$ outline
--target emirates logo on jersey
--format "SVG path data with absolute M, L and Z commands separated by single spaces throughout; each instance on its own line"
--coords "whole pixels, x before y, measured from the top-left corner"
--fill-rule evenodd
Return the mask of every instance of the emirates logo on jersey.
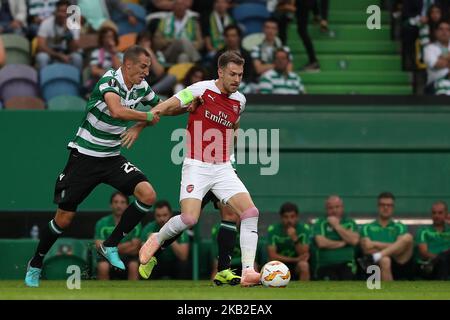
M 194 186 L 195 185 L 191 184 L 187 186 L 186 189 L 187 192 L 190 193 L 194 190 Z

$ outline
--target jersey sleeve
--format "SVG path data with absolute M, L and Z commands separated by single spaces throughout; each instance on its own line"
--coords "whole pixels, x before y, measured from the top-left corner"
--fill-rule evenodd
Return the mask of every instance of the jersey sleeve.
M 299 230 L 302 232 L 298 233 L 299 240 L 300 238 L 300 243 L 304 245 L 309 245 L 310 243 L 311 229 L 309 225 L 304 223 L 303 230 Z
M 160 101 L 161 100 L 159 96 L 148 86 L 144 97 L 142 98 L 141 103 L 145 106 L 149 106 L 153 107 L 157 105 Z
M 397 232 L 398 232 L 397 236 L 400 236 L 406 234 L 408 231 L 406 225 L 402 224 L 404 223 L 397 222 L 399 223 L 396 223 Z
M 197 82 L 186 88 L 180 91 L 176 94 L 174 96 L 179 100 L 180 100 L 182 108 L 183 107 L 187 107 L 194 99 L 194 98 L 198 97 L 202 95 L 206 89 L 206 87 L 203 82 Z
M 275 240 L 274 225 L 270 225 L 268 228 L 267 238 L 268 244 L 269 245 L 274 246 L 276 245 Z
M 426 243 L 425 234 L 425 230 L 422 226 L 416 233 L 415 238 L 415 243 L 418 244 L 422 244 Z
M 101 220 L 100 220 L 96 223 L 95 228 L 95 235 L 94 239 L 97 240 L 105 240 L 105 238 L 102 234 L 101 232 L 102 226 Z
M 312 231 L 312 236 L 315 236 L 320 235 L 325 236 L 325 233 L 323 220 L 319 219 L 313 226 Z
M 99 81 L 98 85 L 98 89 L 101 95 L 102 96 L 103 96 L 108 92 L 112 92 L 120 96 L 119 89 L 119 85 L 118 81 L 114 77 L 105 75 Z

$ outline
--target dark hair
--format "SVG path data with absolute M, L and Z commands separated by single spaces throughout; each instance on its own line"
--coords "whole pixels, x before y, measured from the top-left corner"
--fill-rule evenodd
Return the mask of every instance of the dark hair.
M 182 82 L 185 87 L 187 87 L 191 85 L 191 77 L 197 72 L 202 72 L 203 76 L 203 78 L 205 78 L 207 73 L 205 69 L 198 65 L 193 65 L 188 71 L 185 76 Z
M 275 18 L 271 17 L 269 18 L 264 21 L 264 25 L 267 23 L 273 23 L 277 25 L 278 27 L 278 22 Z
M 137 44 L 144 39 L 149 39 L 151 41 L 153 39 L 153 35 L 149 31 L 145 30 L 143 31 L 142 31 L 137 35 L 136 44 Z
M 119 195 L 125 198 L 128 205 L 129 203 L 129 197 L 127 196 L 123 193 L 119 191 L 117 191 L 113 193 L 110 198 L 110 204 L 112 204 L 114 198 L 118 195 Z
M 279 214 L 282 215 L 285 213 L 294 211 L 297 215 L 299 212 L 298 208 L 296 204 L 289 202 L 285 202 L 287 203 L 282 204 L 281 208 L 280 206 Z
M 440 26 L 440 25 L 444 23 L 450 25 L 450 22 L 447 20 L 444 19 L 440 21 L 436 24 L 436 28 L 437 30 Z
M 245 61 L 245 60 L 240 53 L 236 51 L 228 50 L 221 54 L 218 59 L 218 68 L 224 69 L 229 63 L 234 63 L 238 65 L 244 65 Z
M 289 61 L 290 61 L 290 53 L 286 50 L 283 48 L 277 48 L 274 53 L 274 58 L 278 52 L 281 52 L 285 53 Z
M 434 201 L 433 206 L 435 205 L 442 204 L 444 206 L 446 213 L 448 210 L 448 206 L 446 202 L 442 200 L 439 200 L 435 202 Z
M 123 59 L 124 61 L 129 60 L 134 61 L 132 62 L 137 62 L 138 58 L 141 54 L 143 54 L 147 57 L 151 57 L 149 52 L 144 47 L 137 45 L 133 45 L 125 51 L 124 57 Z
M 390 192 L 383 192 L 379 194 L 377 200 L 378 198 L 378 201 L 383 198 L 389 198 L 395 201 L 395 196 Z
M 158 209 L 166 207 L 168 208 L 171 213 L 172 211 L 172 210 L 171 206 L 169 202 L 165 200 L 161 200 L 157 201 L 154 205 L 155 209 Z
M 224 29 L 223 33 L 224 37 L 230 30 L 236 30 L 239 36 L 239 38 L 243 39 L 242 38 L 242 32 L 240 28 L 235 24 L 231 24 L 227 26 Z
M 113 27 L 107 26 L 105 26 L 101 28 L 98 33 L 98 44 L 99 46 L 103 46 L 103 38 L 107 33 L 111 31 L 114 35 L 114 39 L 116 46 L 119 44 L 119 37 L 117 31 Z
M 67 0 L 62 0 L 58 1 L 55 5 L 55 9 L 57 9 L 62 6 L 69 6 L 67 7 L 71 6 L 71 2 Z

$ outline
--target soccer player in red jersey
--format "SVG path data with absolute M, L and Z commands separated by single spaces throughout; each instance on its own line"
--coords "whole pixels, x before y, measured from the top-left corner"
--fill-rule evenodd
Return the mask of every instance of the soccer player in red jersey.
M 258 285 L 260 281 L 260 274 L 254 270 L 254 264 L 258 239 L 257 227 L 259 212 L 246 188 L 235 172 L 230 162 L 230 148 L 235 132 L 239 126 L 240 116 L 245 107 L 246 99 L 238 90 L 240 83 L 242 79 L 244 60 L 238 52 L 232 51 L 227 51 L 220 56 L 218 62 L 218 79 L 198 82 L 188 87 L 164 102 L 155 107 L 154 111 L 159 110 L 161 115 L 172 115 L 181 114 L 180 110 L 189 106 L 198 96 L 204 102 L 189 114 L 187 130 L 187 155 L 183 162 L 180 195 L 181 214 L 173 217 L 163 226 L 159 232 L 152 235 L 142 247 L 138 255 L 143 269 L 164 242 L 196 224 L 200 215 L 202 200 L 206 193 L 211 190 L 221 202 L 230 206 L 239 214 L 241 220 L 240 231 L 240 243 L 242 255 L 242 269 L 241 286 L 248 286 Z

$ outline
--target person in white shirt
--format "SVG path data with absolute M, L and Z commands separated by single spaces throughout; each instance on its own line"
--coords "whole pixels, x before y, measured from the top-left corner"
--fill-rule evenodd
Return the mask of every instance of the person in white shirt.
M 435 94 L 446 94 L 450 95 L 450 81 L 448 77 L 450 62 L 450 24 L 446 21 L 440 21 L 435 32 L 436 41 L 425 47 L 424 54 L 424 60 L 427 67 L 427 89 L 433 90 Z

